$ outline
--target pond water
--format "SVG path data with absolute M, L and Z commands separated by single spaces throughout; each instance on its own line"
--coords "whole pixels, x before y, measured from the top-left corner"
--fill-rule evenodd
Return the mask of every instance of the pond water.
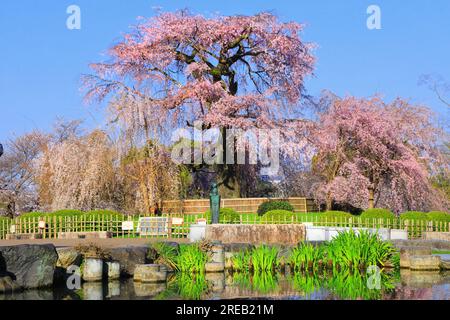
M 106 283 L 85 283 L 80 290 L 71 291 L 63 288 L 57 288 L 45 290 L 33 290 L 7 295 L 0 295 L 0 300 L 168 300 L 249 299 L 313 300 L 361 299 L 366 300 L 405 300 L 414 299 L 437 300 L 450 300 L 450 273 L 422 272 L 412 272 L 407 270 L 401 272 L 381 273 L 379 290 L 376 282 L 367 275 L 357 273 L 343 272 L 332 274 L 279 274 L 273 275 L 269 273 L 252 275 L 246 274 L 211 274 L 194 276 L 187 274 L 179 274 L 170 276 L 168 282 L 163 284 L 148 284 L 134 283 L 132 279 Z

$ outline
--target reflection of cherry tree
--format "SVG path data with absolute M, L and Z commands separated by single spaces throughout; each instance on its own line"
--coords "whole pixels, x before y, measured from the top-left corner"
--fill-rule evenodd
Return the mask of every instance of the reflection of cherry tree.
M 394 292 L 386 296 L 391 300 L 446 300 L 446 294 L 441 298 L 434 297 L 433 293 L 435 289 L 431 287 L 423 288 L 417 288 L 405 286 L 396 288 Z
M 303 133 L 304 123 L 298 120 L 297 104 L 301 100 L 304 89 L 304 78 L 313 72 L 314 59 L 310 52 L 312 46 L 300 40 L 301 25 L 294 23 L 281 23 L 273 15 L 266 13 L 250 16 L 237 16 L 208 18 L 183 12 L 164 13 L 145 21 L 135 28 L 134 32 L 126 35 L 123 40 L 109 50 L 110 62 L 93 64 L 94 75 L 86 76 L 87 97 L 103 100 L 112 94 L 113 114 L 117 119 L 124 119 L 130 126 L 139 127 L 145 131 L 172 128 L 177 124 L 193 126 L 198 119 L 205 128 L 217 127 L 223 129 L 232 128 L 245 130 L 254 127 L 268 129 L 282 127 L 285 140 L 283 144 L 284 151 L 293 154 L 298 153 L 298 138 Z M 221 187 L 236 195 L 240 195 L 239 166 L 226 164 L 217 166 L 216 170 L 219 174 Z
M 403 100 L 398 99 L 388 105 L 376 97 L 368 100 L 350 97 L 343 99 L 335 99 L 328 110 L 322 114 L 314 139 L 318 152 L 314 160 L 314 171 L 322 176 L 324 182 L 320 184 L 317 190 L 317 197 L 327 203 L 329 210 L 333 201 L 340 203 L 348 203 L 360 208 L 379 206 L 391 208 L 396 211 L 411 209 L 430 208 L 438 209 L 442 207 L 429 181 L 429 170 L 441 160 L 437 147 L 441 132 L 433 126 L 430 111 L 426 108 L 414 106 Z

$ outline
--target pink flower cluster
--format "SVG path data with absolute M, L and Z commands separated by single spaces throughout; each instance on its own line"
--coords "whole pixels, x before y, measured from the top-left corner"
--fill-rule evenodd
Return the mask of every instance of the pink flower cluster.
M 323 199 L 330 195 L 335 202 L 348 203 L 361 208 L 368 208 L 369 189 L 375 190 L 375 206 L 388 207 L 398 212 L 423 207 L 425 201 L 429 201 L 434 191 L 430 184 L 428 170 L 433 162 L 440 162 L 436 148 L 441 133 L 432 124 L 429 111 L 425 108 L 414 106 L 403 100 L 398 99 L 388 105 L 379 98 L 363 99 L 348 97 L 343 99 L 336 99 L 321 117 L 313 137 L 317 152 L 315 163 L 316 170 L 322 173 L 324 182 L 317 187 L 317 197 Z M 426 206 L 434 206 L 433 202 Z
M 296 105 L 302 98 L 305 77 L 312 74 L 315 60 L 311 53 L 313 45 L 303 42 L 300 36 L 303 27 L 297 23 L 282 23 L 273 14 L 265 13 L 252 16 L 229 16 L 210 18 L 181 11 L 173 13 L 164 13 L 144 21 L 109 50 L 110 61 L 91 65 L 95 73 L 85 78 L 88 99 L 95 98 L 103 100 L 111 94 L 116 97 L 122 95 L 133 96 L 133 101 L 142 100 L 160 126 L 167 126 L 169 117 L 173 121 L 170 125 L 189 122 L 201 121 L 207 126 L 241 129 L 256 128 L 287 128 L 279 115 L 288 113 L 285 105 Z M 289 130 L 282 130 L 287 139 L 286 150 L 293 154 L 299 151 L 295 148 L 303 137 L 297 137 L 303 130 L 304 122 L 290 121 Z M 116 116 L 135 120 L 136 108 L 123 107 Z

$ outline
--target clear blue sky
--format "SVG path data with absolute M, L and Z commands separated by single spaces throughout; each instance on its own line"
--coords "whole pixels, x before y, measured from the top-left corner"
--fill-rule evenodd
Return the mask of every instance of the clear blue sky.
M 427 88 L 418 86 L 418 76 L 428 73 L 439 73 L 450 81 L 450 1 L 446 0 L 370 0 L 345 0 L 286 1 L 280 0 L 250 1 L 215 1 L 93 0 L 2 0 L 0 6 L 0 140 L 33 129 L 49 129 L 57 116 L 86 119 L 90 126 L 102 125 L 101 108 L 83 105 L 79 80 L 82 73 L 88 72 L 88 63 L 103 60 L 102 53 L 133 24 L 138 16 L 150 16 L 155 14 L 154 7 L 160 7 L 165 11 L 189 8 L 193 12 L 208 15 L 219 13 L 224 15 L 241 14 L 252 14 L 263 11 L 272 11 L 285 21 L 292 20 L 308 24 L 304 36 L 307 41 L 314 42 L 319 46 L 316 52 L 318 59 L 316 77 L 306 83 L 310 94 L 317 94 L 324 89 L 329 89 L 340 95 L 350 94 L 364 97 L 381 92 L 388 100 L 398 96 L 410 98 L 415 102 L 428 104 L 447 122 L 449 117 L 448 107 L 441 104 Z M 382 12 L 382 30 L 368 30 L 366 26 L 366 9 L 371 4 L 380 5 Z M 82 29 L 70 31 L 66 27 L 66 9 L 71 3 L 81 7 Z

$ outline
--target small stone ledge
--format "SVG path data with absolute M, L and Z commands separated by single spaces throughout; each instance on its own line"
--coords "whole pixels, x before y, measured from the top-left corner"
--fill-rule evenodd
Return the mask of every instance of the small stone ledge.
M 103 231 L 98 231 L 94 232 L 59 232 L 57 236 L 59 240 L 60 239 L 108 239 L 112 238 L 112 234 L 111 232 Z
M 6 236 L 6 240 L 32 240 L 43 239 L 43 235 L 38 233 L 32 233 L 28 234 L 7 234 Z
M 225 268 L 225 264 L 223 263 L 214 262 L 210 262 L 205 264 L 205 271 L 208 273 L 220 273 L 224 272 Z
M 413 247 L 401 247 L 400 250 L 400 267 L 403 268 L 410 268 L 411 266 L 411 257 L 416 256 L 431 256 L 432 252 L 431 247 L 417 247 L 411 246 Z

